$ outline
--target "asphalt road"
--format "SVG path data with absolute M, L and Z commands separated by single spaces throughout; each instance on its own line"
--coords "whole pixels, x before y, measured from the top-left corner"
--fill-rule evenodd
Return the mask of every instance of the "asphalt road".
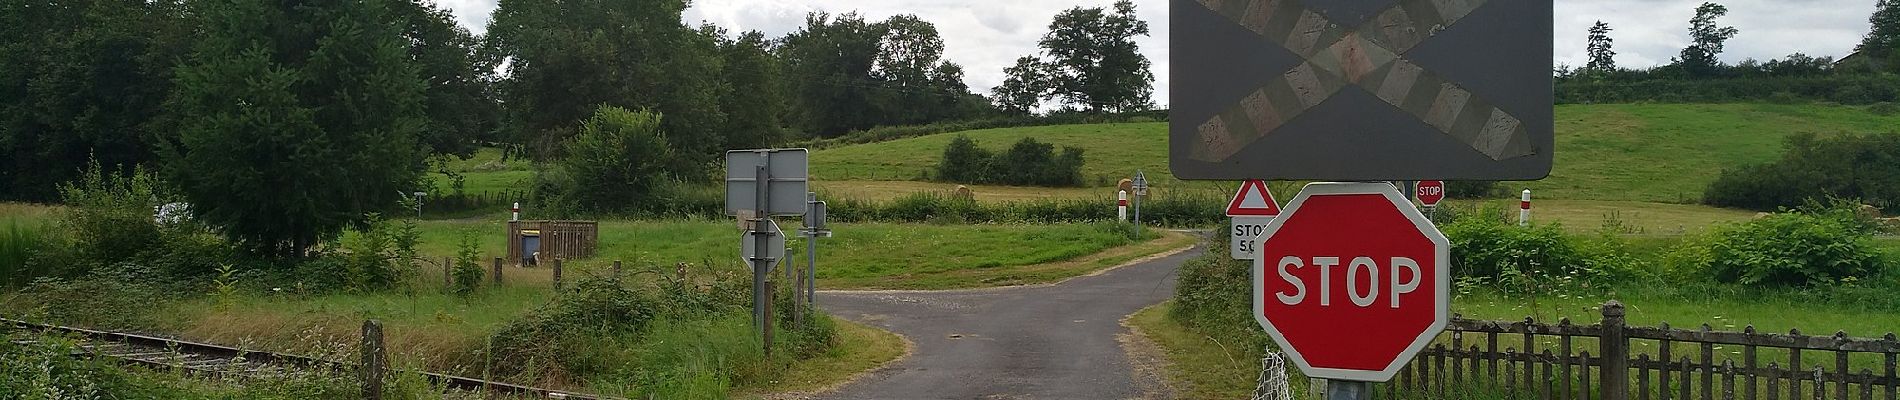
M 820 292 L 818 305 L 834 315 L 890 330 L 915 342 L 914 354 L 820 398 L 845 400 L 980 399 L 1150 399 L 1170 397 L 1152 374 L 1138 373 L 1118 337 L 1130 333 L 1119 321 L 1138 310 L 1163 301 L 1172 296 L 1177 267 L 1202 251 L 1194 250 L 1048 286 L 948 291 L 883 292 Z

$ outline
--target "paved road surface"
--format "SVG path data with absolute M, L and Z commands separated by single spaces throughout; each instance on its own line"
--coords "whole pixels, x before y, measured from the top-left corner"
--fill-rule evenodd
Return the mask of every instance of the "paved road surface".
M 890 330 L 911 339 L 916 346 L 912 356 L 819 398 L 844 400 L 981 399 L 1147 399 L 1168 397 L 1151 375 L 1137 374 L 1116 336 L 1128 333 L 1119 321 L 1140 309 L 1166 300 L 1173 294 L 1175 271 L 1184 261 L 1202 251 L 1194 250 L 1051 286 L 930 292 L 820 292 L 818 305 L 835 315 Z

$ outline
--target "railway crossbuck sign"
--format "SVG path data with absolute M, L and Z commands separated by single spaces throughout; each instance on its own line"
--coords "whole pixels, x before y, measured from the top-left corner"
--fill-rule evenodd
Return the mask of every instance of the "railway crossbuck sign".
M 1171 168 L 1178 178 L 1198 180 L 1284 179 L 1341 181 L 1451 179 L 1486 180 L 1535 180 L 1549 175 L 1552 159 L 1552 2 L 1546 1 L 1494 0 L 1171 0 L 1172 72 L 1170 139 Z
M 1447 239 L 1391 185 L 1380 183 L 1317 183 L 1308 185 L 1287 207 L 1284 214 L 1264 228 L 1253 264 L 1253 316 L 1308 377 L 1365 382 L 1387 382 L 1449 323 L 1449 245 Z

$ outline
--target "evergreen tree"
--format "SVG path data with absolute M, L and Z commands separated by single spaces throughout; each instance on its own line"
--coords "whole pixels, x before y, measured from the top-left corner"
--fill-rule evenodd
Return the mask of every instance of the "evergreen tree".
M 202 18 L 202 34 L 194 55 L 178 69 L 178 89 L 169 102 L 180 120 L 178 137 L 165 148 L 167 178 L 176 184 L 199 218 L 218 227 L 226 235 L 263 253 L 295 256 L 322 240 L 336 237 L 345 226 L 362 221 L 366 213 L 391 209 L 415 187 L 423 167 L 424 148 L 417 140 L 429 122 L 424 110 L 426 84 L 410 59 L 402 21 L 391 13 L 392 1 L 380 0 L 307 3 L 253 0 L 205 0 L 193 5 Z
M 1600 74 L 1612 72 L 1617 68 L 1614 59 L 1616 53 L 1613 49 L 1614 40 L 1608 36 L 1613 30 L 1606 22 L 1598 21 L 1590 28 L 1587 49 L 1589 61 L 1585 69 L 1595 73 Z
M 166 97 L 173 91 L 173 64 L 188 53 L 193 39 L 193 24 L 187 19 L 187 8 L 178 0 L 135 1 L 77 0 L 12 0 L 0 2 L 0 200 L 58 201 L 57 184 L 77 179 L 89 160 L 97 160 L 112 174 L 123 174 L 140 165 L 152 167 L 157 158 L 152 143 L 171 129 L 162 107 Z

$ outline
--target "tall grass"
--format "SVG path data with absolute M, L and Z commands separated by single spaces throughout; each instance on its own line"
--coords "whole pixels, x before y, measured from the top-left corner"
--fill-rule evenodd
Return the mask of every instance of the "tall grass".
M 35 278 L 50 274 L 50 268 L 32 262 L 32 255 L 36 250 L 44 247 L 52 239 L 44 224 L 13 220 L 0 225 L 0 288 L 17 288 L 25 285 Z

